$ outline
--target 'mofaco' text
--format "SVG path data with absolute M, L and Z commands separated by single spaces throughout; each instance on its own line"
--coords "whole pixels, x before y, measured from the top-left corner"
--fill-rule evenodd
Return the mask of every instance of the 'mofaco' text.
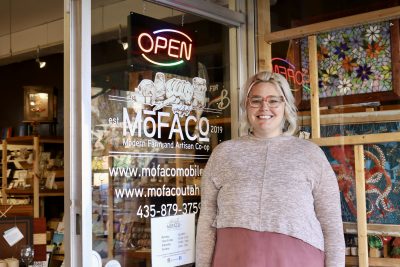
M 137 137 L 142 137 L 142 131 L 147 138 L 162 138 L 162 128 L 169 129 L 168 139 L 171 140 L 174 134 L 178 134 L 181 140 L 186 140 L 195 141 L 197 138 L 199 142 L 209 142 L 209 138 L 208 136 L 210 128 L 209 120 L 204 117 L 197 118 L 191 115 L 186 117 L 184 122 L 183 129 L 178 115 L 174 113 L 172 122 L 163 122 L 163 118 L 171 117 L 171 114 L 167 112 L 154 111 L 150 110 L 142 110 L 142 112 L 137 112 L 135 118 L 130 118 L 127 108 L 123 108 L 123 136 L 127 135 L 129 130 L 130 136 L 134 136 L 137 130 Z M 190 126 L 194 124 L 197 131 L 189 131 Z M 156 119 L 152 117 L 156 115 Z M 145 118 L 144 115 L 148 115 Z

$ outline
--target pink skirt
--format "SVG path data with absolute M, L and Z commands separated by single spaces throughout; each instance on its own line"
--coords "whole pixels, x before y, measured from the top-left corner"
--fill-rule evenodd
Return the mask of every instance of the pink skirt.
M 254 231 L 242 228 L 222 228 L 217 230 L 217 237 L 212 266 L 215 267 L 324 267 L 324 252 L 299 239 L 282 234 L 270 232 L 262 232 Z

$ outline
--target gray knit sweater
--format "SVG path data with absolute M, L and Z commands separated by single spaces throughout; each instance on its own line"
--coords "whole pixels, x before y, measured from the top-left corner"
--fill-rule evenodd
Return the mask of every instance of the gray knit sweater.
M 308 141 L 290 136 L 281 136 L 268 139 L 260 139 L 253 136 L 247 136 L 224 142 L 215 148 L 207 164 L 202 179 L 201 212 L 197 228 L 196 251 L 196 267 L 207 267 L 211 266 L 215 243 L 216 233 L 216 228 L 239 227 L 257 231 L 266 231 L 284 234 L 300 239 L 325 252 L 325 267 L 343 267 L 345 263 L 345 249 L 339 192 L 336 177 L 322 150 L 316 145 Z

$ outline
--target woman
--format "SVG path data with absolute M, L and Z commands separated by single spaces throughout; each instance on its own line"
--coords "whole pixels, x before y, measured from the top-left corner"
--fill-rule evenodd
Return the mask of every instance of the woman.
M 221 143 L 213 152 L 206 166 L 202 180 L 202 206 L 197 230 L 196 253 L 196 267 L 344 267 L 345 250 L 338 184 L 334 173 L 322 150 L 316 145 L 308 141 L 292 136 L 296 130 L 297 115 L 293 96 L 286 80 L 279 73 L 261 72 L 248 80 L 244 87 L 243 98 L 244 120 L 249 130 L 248 134 L 237 139 Z

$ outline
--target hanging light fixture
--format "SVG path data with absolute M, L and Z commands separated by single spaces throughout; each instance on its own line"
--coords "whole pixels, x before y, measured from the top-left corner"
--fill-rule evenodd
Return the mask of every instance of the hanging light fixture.
M 122 39 L 122 27 L 120 23 L 119 28 L 119 36 L 118 43 L 122 45 L 123 49 L 123 50 L 127 50 L 128 48 L 128 44 L 127 42 L 123 42 Z
M 44 61 L 40 61 L 39 56 L 40 48 L 38 45 L 37 50 L 36 61 L 39 65 L 40 68 L 44 68 L 46 66 L 46 62 Z

